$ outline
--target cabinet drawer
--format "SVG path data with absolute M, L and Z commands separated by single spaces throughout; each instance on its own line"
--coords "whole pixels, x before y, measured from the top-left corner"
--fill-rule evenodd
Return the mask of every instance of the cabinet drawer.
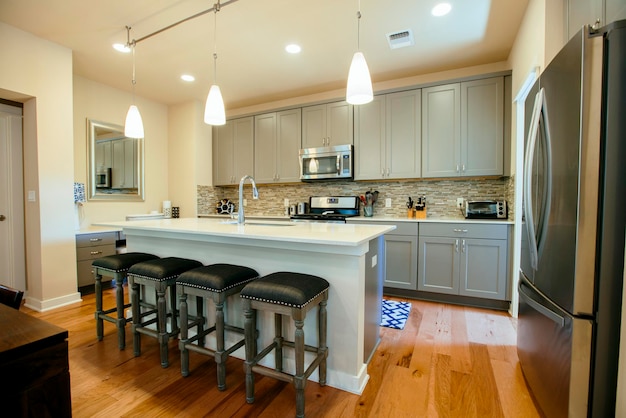
M 114 247 L 117 237 L 117 232 L 103 232 L 105 233 L 81 234 L 76 236 L 76 246 L 79 247 L 98 246 L 106 244 L 113 245 Z
M 92 264 L 92 260 L 86 260 L 82 261 L 77 261 L 77 277 L 78 287 L 81 287 L 89 285 L 94 285 L 95 281 L 93 274 Z M 107 282 L 112 280 L 112 277 L 108 276 L 102 276 L 102 283 Z
M 463 223 L 422 223 L 420 226 L 420 236 L 458 237 L 496 239 L 507 239 L 508 225 L 481 224 Z
M 406 235 L 417 236 L 418 230 L 418 222 L 396 222 L 374 221 L 368 221 L 348 220 L 348 223 L 360 224 L 363 225 L 381 225 L 386 226 L 395 225 L 396 229 L 384 235 Z
M 114 245 L 109 244 L 107 245 L 93 246 L 85 247 L 81 247 L 77 248 L 77 261 L 88 260 L 94 260 L 98 258 L 115 254 L 116 250 Z

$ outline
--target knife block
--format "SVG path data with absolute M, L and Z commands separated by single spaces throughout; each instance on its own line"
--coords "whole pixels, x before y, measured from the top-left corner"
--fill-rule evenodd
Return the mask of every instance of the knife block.
M 419 219 L 425 219 L 427 216 L 427 208 L 425 205 L 422 210 L 414 210 L 414 218 Z

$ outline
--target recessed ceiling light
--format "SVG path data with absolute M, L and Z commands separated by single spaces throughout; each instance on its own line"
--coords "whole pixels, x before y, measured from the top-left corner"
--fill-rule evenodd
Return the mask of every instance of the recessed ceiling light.
M 449 13 L 452 7 L 449 3 L 440 3 L 433 7 L 431 14 L 438 17 L 443 16 Z
M 116 43 L 114 45 L 113 43 L 113 48 L 118 51 L 123 53 L 127 53 L 131 52 L 131 50 L 126 44 Z
M 180 78 L 184 81 L 188 82 L 192 82 L 195 81 L 195 77 L 191 75 L 187 74 L 182 74 Z
M 301 48 L 299 45 L 295 44 L 290 44 L 286 46 L 285 49 L 288 53 L 295 54 L 299 53 L 301 52 Z

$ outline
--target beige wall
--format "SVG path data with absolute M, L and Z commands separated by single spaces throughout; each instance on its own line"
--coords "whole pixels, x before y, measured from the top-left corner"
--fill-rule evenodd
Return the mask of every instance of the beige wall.
M 212 166 L 212 130 L 210 126 L 205 124 L 203 120 L 204 114 L 204 103 L 196 101 L 170 107 L 169 117 L 170 121 L 168 154 L 169 178 L 169 199 L 173 205 L 180 208 L 180 217 L 195 217 L 197 213 L 197 192 L 196 185 L 208 185 L 212 184 L 211 170 Z
M 168 116 L 168 107 L 136 96 L 135 101 L 140 111 L 144 125 L 145 136 L 144 141 L 145 202 L 104 201 L 87 201 L 80 210 L 81 227 L 87 226 L 95 222 L 115 220 L 124 220 L 126 215 L 148 213 L 152 210 L 161 210 L 162 201 L 168 199 L 168 133 L 169 129 Z M 73 118 L 74 143 L 73 150 L 74 161 L 73 172 L 75 182 L 88 183 L 87 169 L 87 118 L 123 126 L 128 108 L 132 101 L 132 94 L 75 75 L 73 81 L 74 85 L 73 100 L 74 105 Z
M 67 161 L 73 154 L 72 107 L 72 52 L 68 49 L 41 39 L 0 22 L 0 48 L 5 65 L 0 66 L 0 88 L 3 98 L 24 102 L 24 189 L 35 193 L 35 202 L 25 201 L 26 250 L 27 254 L 26 303 L 33 308 L 42 310 L 79 300 L 80 296 L 76 291 L 75 249 L 73 215 L 73 165 Z

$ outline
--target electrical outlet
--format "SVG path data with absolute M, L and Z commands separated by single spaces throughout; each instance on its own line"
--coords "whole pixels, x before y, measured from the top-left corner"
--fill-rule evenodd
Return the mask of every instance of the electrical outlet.
M 462 198 L 457 198 L 457 207 L 459 208 L 463 208 L 464 204 L 464 199 Z
M 391 198 L 386 198 L 385 201 L 385 206 L 386 208 L 390 208 L 392 203 L 391 202 Z
M 246 207 L 247 205 L 247 198 L 244 198 L 243 201 L 243 206 Z
M 290 205 L 289 200 L 290 199 L 286 198 L 284 200 L 284 207 L 288 207 Z

